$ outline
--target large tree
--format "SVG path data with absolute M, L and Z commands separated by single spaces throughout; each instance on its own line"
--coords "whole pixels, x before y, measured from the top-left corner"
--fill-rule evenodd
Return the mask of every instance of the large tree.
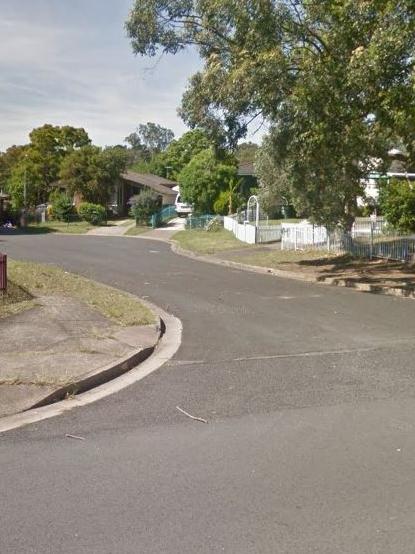
M 118 182 L 120 174 L 126 167 L 128 155 L 125 149 L 121 147 L 106 148 L 102 149 L 100 147 L 92 145 L 88 145 L 76 150 L 75 150 L 65 158 L 62 164 L 59 175 L 61 182 L 66 188 L 71 195 L 76 193 L 82 196 L 83 200 L 104 205 L 108 200 L 111 187 Z
M 173 139 L 174 138 L 174 134 L 172 130 L 161 126 L 152 122 L 148 122 L 145 124 L 140 124 L 137 131 L 129 135 L 126 139 L 130 144 L 135 144 L 135 148 L 140 144 L 151 154 L 153 154 L 164 151 Z
M 412 158 L 415 150 L 415 92 L 413 75 L 415 6 L 412 0 L 343 1 L 321 0 L 317 3 L 306 0 L 136 0 L 126 25 L 136 54 L 155 56 L 159 51 L 174 54 L 186 47 L 196 45 L 204 62 L 204 68 L 193 76 L 184 97 L 181 110 L 182 116 L 189 125 L 203 127 L 217 140 L 234 148 L 238 140 L 245 135 L 249 121 L 261 117 L 273 125 L 272 137 L 275 163 L 287 176 L 297 205 L 309 213 L 314 220 L 331 225 L 340 223 L 349 227 L 354 214 L 356 197 L 361 191 L 360 180 L 370 169 L 374 158 L 386 159 L 386 144 L 395 137 L 400 136 Z
M 22 147 L 14 147 L 6 152 L 5 157 L 14 161 L 8 169 L 6 188 L 11 195 L 14 207 L 32 206 L 39 203 L 47 201 L 49 195 L 58 179 L 61 165 L 65 157 L 90 143 L 90 139 L 84 129 L 67 126 L 54 126 L 46 124 L 41 127 L 33 129 L 29 135 L 30 143 Z

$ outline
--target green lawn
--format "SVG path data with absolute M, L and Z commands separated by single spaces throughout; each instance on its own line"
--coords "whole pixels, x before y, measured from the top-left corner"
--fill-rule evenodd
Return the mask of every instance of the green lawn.
M 0 299 L 0 317 L 19 311 L 19 304 L 24 309 L 33 305 L 37 296 L 46 295 L 65 295 L 73 297 L 96 309 L 109 318 L 123 326 L 134 325 L 145 325 L 154 323 L 154 316 L 150 310 L 131 296 L 123 292 L 74 274 L 65 271 L 55 266 L 8 260 L 8 274 L 10 285 L 8 294 Z
M 196 253 L 203 254 L 213 254 L 229 250 L 236 249 L 253 248 L 249 245 L 237 240 L 231 232 L 223 229 L 209 232 L 204 230 L 188 230 L 180 231 L 173 236 L 173 239 L 178 242 L 181 247 Z
M 15 232 L 22 234 L 27 233 L 39 234 L 46 233 L 57 233 L 80 234 L 84 234 L 94 226 L 85 221 L 76 221 L 68 223 L 60 221 L 49 221 L 47 222 L 38 224 L 34 223 L 29 225 L 26 229 L 19 229 Z
M 242 252 L 232 256 L 232 261 L 236 261 L 245 264 L 277 269 L 285 264 L 291 264 L 319 260 L 326 261 L 329 263 L 339 257 L 339 255 L 322 251 L 315 250 L 295 251 L 291 250 L 269 249 L 269 251 L 264 251 L 262 247 L 260 251 L 257 252 L 253 249 L 246 253 Z

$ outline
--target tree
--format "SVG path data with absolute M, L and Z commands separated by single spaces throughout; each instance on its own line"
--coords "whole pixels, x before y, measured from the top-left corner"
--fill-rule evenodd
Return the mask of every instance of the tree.
M 191 159 L 202 151 L 210 147 L 211 143 L 205 134 L 201 130 L 197 129 L 185 133 L 178 139 L 171 142 L 163 154 L 159 156 L 158 164 L 163 163 L 163 176 L 176 180 L 182 170 L 191 160 Z
M 62 127 L 46 124 L 41 127 L 33 129 L 29 135 L 31 147 L 44 155 L 64 155 L 76 149 L 87 145 L 91 143 L 87 133 L 83 128 L 77 128 L 70 126 L 62 126 Z
M 10 178 L 13 168 L 17 165 L 24 155 L 25 151 L 27 150 L 27 146 L 19 146 L 13 145 L 4 152 L 0 152 L 0 190 L 7 190 L 7 183 Z
M 138 130 L 138 135 L 144 147 L 152 154 L 164 151 L 173 139 L 174 135 L 173 131 L 152 122 L 147 122 L 149 123 L 139 125 Z
M 283 168 L 278 165 L 275 159 L 275 148 L 269 135 L 263 138 L 262 146 L 257 150 L 254 163 L 259 186 L 258 194 L 261 206 L 268 215 L 272 215 L 278 213 L 282 206 L 289 204 L 291 201 L 290 184 L 286 173 Z
M 67 126 L 62 127 L 46 124 L 41 127 L 33 129 L 30 134 L 30 143 L 22 147 L 14 147 L 13 152 L 6 151 L 6 157 L 12 155 L 13 162 L 11 168 L 9 167 L 6 187 L 12 198 L 12 203 L 15 208 L 20 208 L 24 206 L 32 206 L 36 204 L 46 202 L 58 178 L 61 165 L 64 158 L 77 149 L 90 143 L 90 139 L 84 129 Z
M 240 163 L 254 163 L 256 154 L 259 148 L 258 144 L 250 142 L 245 142 L 238 144 L 236 150 L 235 155 Z
M 204 62 L 203 69 L 193 76 L 183 98 L 181 113 L 188 125 L 202 127 L 218 142 L 234 148 L 246 132 L 250 121 L 260 117 L 273 125 L 274 163 L 285 172 L 297 207 L 308 212 L 314 221 L 331 225 L 351 226 L 357 197 L 361 192 L 360 179 L 370 171 L 374 159 L 387 160 L 387 141 L 400 136 L 411 157 L 415 157 L 415 94 L 413 66 L 415 55 L 415 8 L 412 0 L 380 0 L 376 2 L 287 0 L 282 2 L 211 0 L 136 0 L 126 26 L 136 54 L 154 56 L 159 52 L 174 54 L 186 47 L 196 45 Z
M 411 182 L 404 180 L 392 179 L 389 181 L 385 180 L 380 186 L 379 201 L 379 206 L 388 223 L 397 230 L 404 233 L 415 231 L 415 190 Z
M 82 195 L 83 201 L 105 205 L 108 200 L 111 187 L 118 182 L 120 174 L 125 169 L 128 157 L 125 149 L 118 147 L 101 149 L 99 146 L 88 145 L 76 150 L 75 150 L 64 159 L 62 163 L 59 175 L 61 180 L 61 185 L 65 186 L 68 192 L 72 195 L 76 193 Z
M 222 191 L 228 191 L 232 180 L 236 180 L 237 172 L 235 160 L 231 158 L 220 161 L 216 158 L 213 149 L 211 148 L 202 151 L 191 159 L 191 160 L 184 168 L 179 176 L 180 193 L 184 201 L 193 204 L 196 211 L 203 213 L 211 213 L 214 208 L 214 203 Z
M 135 163 L 133 168 L 139 171 L 151 173 L 166 178 L 177 180 L 181 171 L 190 161 L 195 155 L 211 146 L 211 142 L 203 131 L 196 129 L 185 133 L 178 139 L 173 139 L 164 151 L 156 153 L 147 161 Z

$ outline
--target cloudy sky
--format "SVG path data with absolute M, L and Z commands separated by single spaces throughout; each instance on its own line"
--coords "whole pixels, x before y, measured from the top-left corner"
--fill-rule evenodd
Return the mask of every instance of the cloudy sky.
M 186 128 L 175 113 L 188 79 L 197 69 L 200 63 L 196 54 L 188 53 L 160 60 L 134 57 L 124 30 L 124 23 L 133 0 L 0 0 L 0 151 L 11 145 L 25 143 L 32 128 L 48 123 L 59 125 L 67 124 L 85 127 L 94 143 L 102 145 L 119 143 L 142 122 L 154 121 L 170 128 L 179 136 Z

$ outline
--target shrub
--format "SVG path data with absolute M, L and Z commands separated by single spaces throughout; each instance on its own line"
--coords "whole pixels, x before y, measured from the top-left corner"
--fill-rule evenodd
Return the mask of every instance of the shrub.
M 51 197 L 52 205 L 52 213 L 54 218 L 61 221 L 69 222 L 74 214 L 74 208 L 71 199 L 63 193 L 59 193 Z
M 106 222 L 107 216 L 105 207 L 99 204 L 84 202 L 79 205 L 78 209 L 78 213 L 81 218 L 86 221 L 94 225 L 100 225 Z
M 148 223 L 151 216 L 160 210 L 162 205 L 162 199 L 158 194 L 151 190 L 144 190 L 139 194 L 131 198 L 129 202 L 131 206 L 130 212 L 135 219 L 137 223 Z
M 227 191 L 221 191 L 214 203 L 214 213 L 221 215 L 228 215 L 230 206 L 230 200 L 232 200 L 231 205 L 231 210 L 234 214 L 240 206 L 243 204 L 243 200 L 239 194 L 234 191 L 225 190 Z

